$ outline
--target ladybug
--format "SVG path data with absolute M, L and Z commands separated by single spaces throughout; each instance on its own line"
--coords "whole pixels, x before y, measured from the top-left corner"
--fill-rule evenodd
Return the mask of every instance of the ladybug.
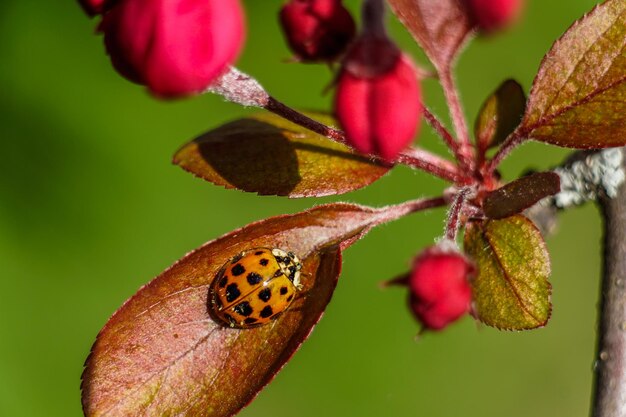
M 250 328 L 266 324 L 289 308 L 300 288 L 300 272 L 302 264 L 293 252 L 288 252 L 275 248 L 260 248 L 247 249 L 227 261 L 217 274 L 211 284 L 209 289 L 210 311 L 213 317 L 226 326 L 241 328 Z

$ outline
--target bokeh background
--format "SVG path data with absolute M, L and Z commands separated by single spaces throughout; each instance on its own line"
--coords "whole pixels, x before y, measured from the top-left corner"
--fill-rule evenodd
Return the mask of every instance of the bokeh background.
M 444 183 L 401 166 L 369 188 L 343 196 L 313 200 L 290 200 L 226 190 L 198 180 L 169 163 L 175 150 L 196 135 L 249 112 L 212 95 L 178 102 L 159 102 L 113 72 L 103 51 L 102 38 L 93 34 L 96 23 L 85 17 L 75 1 L 0 0 L 0 417 L 81 417 L 79 382 L 82 366 L 99 329 L 126 298 L 184 254 L 205 242 L 259 218 L 296 212 L 322 202 L 345 201 L 382 205 L 439 193 Z M 593 205 L 563 213 L 558 234 L 548 239 L 553 261 L 554 312 L 547 328 L 523 333 L 499 332 L 466 319 L 440 334 L 429 334 L 416 344 L 414 336 L 419 328 L 406 309 L 403 289 L 379 290 L 378 282 L 406 271 L 412 256 L 442 232 L 444 212 L 440 210 L 412 216 L 374 231 L 345 253 L 343 273 L 333 299 L 319 325 L 290 363 L 241 415 L 246 416 L 426 416 L 535 417 L 588 415 L 599 269 L 600 219 Z M 483 99 L 505 78 L 514 77 L 528 90 L 543 55 L 568 26 L 598 2 L 590 0 L 530 0 L 522 23 L 501 36 L 473 41 L 459 61 L 458 78 L 469 119 L 473 120 Z M 280 0 L 246 0 L 250 37 L 238 66 L 257 77 L 277 98 L 299 108 L 329 109 L 330 97 L 320 94 L 332 76 L 325 66 L 284 64 L 288 54 L 275 21 Z M 503 165 L 504 177 L 511 179 L 528 168 L 546 168 L 560 162 L 567 151 L 532 143 L 515 152 Z M 428 64 L 405 30 L 390 17 L 392 35 L 424 65 Z M 441 116 L 447 111 L 435 81 L 425 81 L 426 102 Z M 446 152 L 427 126 L 419 137 L 422 146 L 438 152 Z M 356 12 L 358 0 L 346 2 Z

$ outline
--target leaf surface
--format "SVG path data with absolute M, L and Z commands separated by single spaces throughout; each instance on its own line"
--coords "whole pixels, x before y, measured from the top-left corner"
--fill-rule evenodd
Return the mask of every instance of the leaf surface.
M 513 181 L 496 190 L 486 195 L 483 202 L 483 210 L 486 216 L 492 219 L 502 219 L 522 212 L 544 198 L 555 194 L 560 191 L 560 176 L 553 172 L 543 172 L 533 174 Z
M 519 83 L 510 79 L 503 82 L 498 88 L 484 103 L 477 117 L 475 124 L 475 133 L 476 141 L 482 153 L 489 148 L 501 144 L 508 135 L 513 132 L 520 123 L 523 116 L 526 104 L 526 98 L 523 89 Z
M 438 70 L 442 71 L 449 67 L 472 29 L 469 17 L 461 2 L 457 0 L 387 0 L 395 14 L 412 35 Z
M 485 324 L 501 329 L 512 330 L 525 330 L 545 326 L 551 314 L 551 286 L 547 280 L 550 274 L 550 261 L 542 236 L 533 223 L 522 215 L 516 215 L 502 220 L 490 220 L 468 224 L 465 236 L 465 250 L 477 265 L 478 273 L 472 282 L 475 316 Z
M 595 8 L 571 27 L 553 46 L 544 59 L 533 85 L 525 115 L 520 130 L 523 136 L 559 146 L 584 149 L 622 146 L 626 143 L 626 2 L 622 0 L 609 0 Z
M 277 195 L 295 198 L 341 194 L 356 190 L 371 184 L 387 172 L 391 168 L 352 151 L 346 146 L 319 135 L 270 113 L 261 113 L 228 123 L 206 133 L 180 148 L 174 156 L 173 162 L 197 176 L 215 184 L 248 192 L 255 192 L 261 195 Z M 328 125 L 333 125 L 334 121 L 326 115 L 308 113 L 309 116 Z
M 382 211 L 349 204 L 329 204 L 296 214 L 276 217 L 251 224 L 211 242 L 190 253 L 142 288 L 115 313 L 99 334 L 86 363 L 81 388 L 85 416 L 117 416 L 121 417 L 181 415 L 192 416 L 231 416 L 252 400 L 283 366 L 308 336 L 320 318 L 334 290 L 341 267 L 341 250 L 353 242 L 384 216 Z M 224 263 L 242 251 L 257 247 L 276 247 L 295 252 L 302 261 L 302 289 L 288 310 L 269 323 L 252 329 L 232 329 L 216 323 L 208 313 L 208 292 L 210 283 Z

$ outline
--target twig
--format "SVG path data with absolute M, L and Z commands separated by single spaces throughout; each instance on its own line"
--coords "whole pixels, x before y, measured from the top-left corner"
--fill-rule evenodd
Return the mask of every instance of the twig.
M 459 182 L 464 178 L 453 163 L 427 151 L 415 148 L 410 148 L 400 154 L 396 162 L 425 171 L 442 179 L 453 182 Z M 291 108 L 270 96 L 266 107 L 266 109 L 282 117 L 314 132 L 327 137 L 340 143 L 346 144 L 346 140 L 344 132 L 316 121 L 301 113 Z M 375 160 L 379 160 L 379 158 L 369 155 Z
M 592 402 L 592 417 L 626 417 L 626 186 L 622 185 L 613 199 L 605 195 L 601 195 L 598 201 L 604 221 L 604 258 L 598 324 L 598 338 L 594 372 L 594 386 Z
M 447 204 L 447 200 L 442 195 L 441 197 L 418 199 L 395 205 L 385 207 L 377 209 L 384 215 L 377 221 L 372 225 L 378 225 L 393 221 L 410 214 L 432 208 L 444 206 Z
M 429 108 L 424 107 L 424 117 L 428 123 L 443 140 L 459 163 L 463 164 L 466 162 L 464 156 L 460 151 L 460 147 L 459 144 L 452 135 L 436 116 L 431 112 Z
M 456 86 L 453 77 L 451 67 L 445 67 L 439 74 L 440 81 L 450 112 L 455 131 L 460 144 L 460 153 L 463 157 L 462 161 L 473 163 L 472 157 L 473 150 L 470 143 L 469 136 L 469 131 Z
M 472 190 L 470 187 L 466 187 L 458 191 L 455 197 L 448 213 L 445 231 L 445 238 L 450 241 L 455 242 L 457 237 L 458 232 L 461 225 L 461 215 L 463 212 L 464 206 Z
M 491 174 L 510 153 L 518 146 L 526 140 L 524 133 L 520 131 L 516 130 L 509 135 L 502 144 L 495 155 L 488 163 L 486 169 L 486 174 Z

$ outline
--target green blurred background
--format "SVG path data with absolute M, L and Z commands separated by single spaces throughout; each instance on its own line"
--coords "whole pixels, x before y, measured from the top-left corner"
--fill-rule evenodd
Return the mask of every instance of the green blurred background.
M 0 0 L 0 368 L 0 417 L 81 417 L 79 383 L 83 362 L 99 329 L 126 298 L 184 254 L 204 242 L 257 219 L 299 211 L 321 202 L 346 201 L 382 205 L 439 193 L 444 183 L 401 167 L 367 189 L 334 198 L 299 200 L 257 196 L 211 186 L 170 164 L 171 155 L 183 143 L 204 131 L 249 112 L 212 95 L 179 102 L 160 103 L 113 72 L 103 51 L 101 38 L 93 34 L 96 22 L 88 20 L 74 1 Z M 590 391 L 599 265 L 600 220 L 592 205 L 562 214 L 559 233 L 548 240 L 553 260 L 554 312 L 546 329 L 522 333 L 499 332 L 466 319 L 440 334 L 428 334 L 417 344 L 413 337 L 419 328 L 406 311 L 404 290 L 379 290 L 377 283 L 406 270 L 412 256 L 442 232 L 443 210 L 413 216 L 374 231 L 345 254 L 342 278 L 322 321 L 292 361 L 241 415 L 278 417 L 285 416 L 587 416 Z M 458 77 L 469 117 L 472 121 L 483 99 L 505 78 L 514 77 L 528 90 L 543 54 L 569 25 L 598 2 L 590 0 L 529 1 L 525 18 L 516 28 L 499 37 L 474 41 L 459 60 Z M 279 99 L 300 108 L 328 108 L 330 97 L 320 95 L 330 78 L 328 68 L 282 63 L 289 55 L 275 22 L 280 0 L 247 0 L 249 40 L 238 66 L 257 77 Z M 509 180 L 527 168 L 546 168 L 561 161 L 566 151 L 532 143 L 517 151 L 502 167 Z M 427 63 L 407 33 L 394 19 L 391 28 L 394 37 L 422 63 Z M 425 82 L 426 102 L 441 116 L 447 112 L 435 81 Z M 435 151 L 444 151 L 427 126 L 420 137 L 421 145 Z M 346 2 L 356 12 L 358 0 Z

